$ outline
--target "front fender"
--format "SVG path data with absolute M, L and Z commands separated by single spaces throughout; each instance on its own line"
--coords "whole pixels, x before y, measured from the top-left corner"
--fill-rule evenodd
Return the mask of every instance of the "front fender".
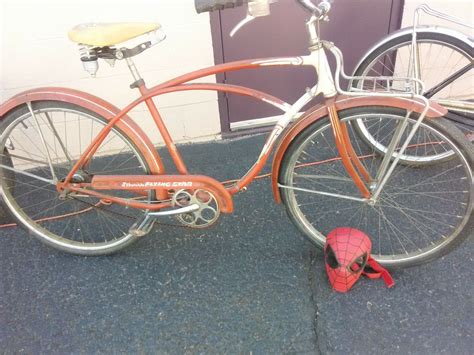
M 288 148 L 295 138 L 306 128 L 318 120 L 328 115 L 328 111 L 327 106 L 321 104 L 315 106 L 310 109 L 299 119 L 291 126 L 287 128 L 283 134 L 275 153 L 273 160 L 271 177 L 273 194 L 276 202 L 281 204 L 281 198 L 278 186 L 278 178 L 282 160 Z M 335 103 L 336 108 L 338 111 L 351 108 L 373 106 L 385 106 L 398 108 L 420 113 L 424 110 L 424 102 L 414 99 L 400 98 L 370 97 L 337 96 Z M 430 102 L 430 107 L 426 115 L 427 118 L 441 117 L 447 114 L 447 109 L 433 102 Z
M 102 99 L 93 95 L 73 89 L 57 87 L 45 87 L 22 92 L 12 97 L 0 106 L 0 120 L 4 118 L 7 113 L 28 102 L 43 101 L 60 101 L 78 105 L 103 117 L 109 121 L 117 115 L 120 111 L 117 107 Z M 164 174 L 164 167 L 162 161 L 154 146 L 147 136 L 133 120 L 129 116 L 125 116 L 117 123 L 117 127 L 128 136 L 142 153 L 149 166 L 151 174 Z

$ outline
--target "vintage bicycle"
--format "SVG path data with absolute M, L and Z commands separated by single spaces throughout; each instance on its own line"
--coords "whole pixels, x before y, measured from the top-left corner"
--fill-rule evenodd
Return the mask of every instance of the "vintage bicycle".
M 326 0 L 316 5 L 309 0 L 296 0 L 310 14 L 306 25 L 309 38 L 308 55 L 290 57 L 255 59 L 227 63 L 189 73 L 151 88 L 146 86 L 133 61 L 133 57 L 162 41 L 165 37 L 159 24 L 86 24 L 78 26 L 69 33 L 70 38 L 81 46 L 80 56 L 86 70 L 95 75 L 99 60 L 125 60 L 133 77 L 131 87 L 140 91 L 140 97 L 121 110 L 93 95 L 68 88 L 40 88 L 18 94 L 0 106 L 1 190 L 3 204 L 22 227 L 49 245 L 67 252 L 85 255 L 98 255 L 116 252 L 147 234 L 164 219 L 173 219 L 176 225 L 192 228 L 204 228 L 213 225 L 220 217 L 233 211 L 233 195 L 245 190 L 259 173 L 274 151 L 271 180 L 275 201 L 284 203 L 291 219 L 300 231 L 318 246 L 322 246 L 329 230 L 341 225 L 359 228 L 372 237 L 374 257 L 385 266 L 396 267 L 416 265 L 443 255 L 469 236 L 473 229 L 473 179 L 471 167 L 474 160 L 472 146 L 459 131 L 442 117 L 448 111 L 418 94 L 416 88 L 424 85 L 421 81 L 411 78 L 373 77 L 354 78 L 372 83 L 372 89 L 354 93 L 340 88 L 339 79 L 343 74 L 343 55 L 334 44 L 320 39 L 318 33 L 320 22 L 327 19 L 331 6 Z M 161 95 L 190 90 L 208 90 L 248 96 L 278 108 L 283 114 L 269 135 L 256 162 L 240 180 L 222 183 L 211 177 L 191 173 L 168 131 L 153 99 Z M 226 71 L 283 66 L 311 66 L 317 73 L 319 81 L 292 104 L 251 88 L 222 84 L 188 82 Z M 150 139 L 127 115 L 139 104 L 145 104 L 162 137 L 178 173 L 169 174 Z M 270 14 L 270 0 L 195 0 L 197 12 L 218 10 L 248 3 L 248 16 L 237 26 L 237 30 L 255 18 Z M 355 121 L 362 122 L 387 149 L 381 152 L 360 138 L 354 128 Z M 402 158 L 406 154 L 422 160 L 426 155 L 446 154 L 434 164 L 406 164 Z M 324 97 L 324 102 L 311 108 L 300 117 L 299 111 L 316 97 Z M 120 43 L 140 36 L 144 38 L 142 43 L 132 48 L 121 47 Z M 335 77 L 331 72 L 327 56 L 330 52 L 336 60 Z M 404 92 L 390 89 L 401 82 L 405 88 Z M 379 81 L 385 82 L 382 92 L 377 89 Z

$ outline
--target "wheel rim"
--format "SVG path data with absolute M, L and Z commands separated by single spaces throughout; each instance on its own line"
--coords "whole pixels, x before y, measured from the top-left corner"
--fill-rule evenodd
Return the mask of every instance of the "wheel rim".
M 15 172 L 15 190 L 10 189 L 2 180 L 1 188 L 4 202 L 17 219 L 29 230 L 46 242 L 58 248 L 73 252 L 101 253 L 132 241 L 134 237 L 127 230 L 145 211 L 127 211 L 120 206 L 86 196 L 70 196 L 63 200 L 59 199 L 55 186 L 39 179 L 52 179 L 52 173 L 47 161 L 51 160 L 57 179 L 64 178 L 71 166 L 105 124 L 105 120 L 90 114 L 58 105 L 34 109 L 37 121 L 27 112 L 21 115 L 6 127 L 0 138 L 0 149 L 7 148 L 15 168 L 33 175 L 28 176 Z M 147 165 L 136 148 L 125 137 L 120 131 L 114 129 L 101 145 L 89 164 L 87 173 L 83 172 L 76 177 L 86 179 L 94 174 L 142 174 L 147 172 Z M 114 196 L 131 197 L 129 192 L 117 192 Z M 46 142 L 46 150 L 42 143 L 41 134 Z M 150 200 L 151 194 L 145 198 Z
M 456 237 L 467 223 L 472 211 L 472 174 L 468 163 L 457 148 L 446 135 L 437 134 L 437 139 L 443 141 L 444 149 L 453 151 L 453 157 L 447 161 L 424 167 L 397 166 L 392 177 L 381 194 L 381 200 L 375 207 L 364 203 L 290 190 L 285 191 L 290 212 L 301 224 L 300 228 L 317 244 L 322 245 L 328 232 L 336 227 L 345 226 L 357 228 L 367 233 L 373 242 L 373 256 L 383 263 L 394 265 L 428 258 Z M 345 171 L 337 154 L 330 124 L 326 122 L 307 138 L 293 153 L 283 180 L 285 184 L 290 186 L 334 193 L 344 191 L 350 196 L 361 197 Z M 374 153 L 372 148 L 362 142 L 355 133 L 352 125 L 348 124 L 352 141 L 357 154 L 363 157 L 362 161 L 372 176 L 381 160 L 380 155 Z M 353 116 L 342 121 L 349 123 L 357 119 L 364 119 L 364 123 L 380 119 L 379 114 Z M 430 126 L 422 124 L 420 130 L 432 130 Z M 385 115 L 384 116 L 399 120 L 400 116 Z

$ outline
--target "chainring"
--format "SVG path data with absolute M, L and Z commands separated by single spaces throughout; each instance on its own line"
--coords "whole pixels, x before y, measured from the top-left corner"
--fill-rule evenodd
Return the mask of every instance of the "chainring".
M 203 189 L 191 190 L 184 190 L 184 189 L 176 192 L 173 196 L 173 205 L 176 207 L 186 207 L 190 205 L 196 204 L 200 207 L 198 210 L 191 212 L 180 214 L 176 216 L 177 220 L 182 224 L 188 227 L 195 228 L 205 228 L 214 224 L 218 219 L 220 215 L 220 209 L 216 198 L 212 193 Z

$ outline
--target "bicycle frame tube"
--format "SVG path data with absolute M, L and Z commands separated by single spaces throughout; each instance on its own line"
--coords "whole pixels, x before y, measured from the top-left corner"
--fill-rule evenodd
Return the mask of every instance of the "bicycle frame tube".
M 231 92 L 236 90 L 230 87 L 217 87 L 217 84 L 203 84 L 199 88 L 196 84 L 180 85 L 190 81 L 199 78 L 229 70 L 238 70 L 244 68 L 255 68 L 259 66 L 252 61 L 241 61 L 208 68 L 190 73 L 164 83 L 151 89 L 141 88 L 142 93 L 141 97 L 134 101 L 119 112 L 102 130 L 85 151 L 82 156 L 76 163 L 64 181 L 65 184 L 69 183 L 76 172 L 91 159 L 114 125 L 121 121 L 128 113 L 131 110 L 138 105 L 157 96 L 168 93 L 187 90 L 215 90 Z M 281 100 L 275 101 L 275 99 L 269 95 L 253 90 L 245 89 L 238 92 L 262 99 L 266 99 L 266 102 L 278 104 L 277 107 L 282 104 Z M 157 115 L 158 111 L 152 109 L 150 112 L 155 122 L 162 122 L 161 117 Z M 166 143 L 169 151 L 176 151 L 171 139 Z M 290 64 L 298 58 L 281 58 L 286 64 Z M 185 173 L 182 165 L 180 173 Z M 166 135 L 158 126 L 160 133 Z
M 68 190 L 88 194 L 87 187 L 95 188 L 94 182 L 101 181 L 102 190 L 113 190 L 121 183 L 132 180 L 139 176 L 115 176 L 109 187 L 106 184 L 108 176 L 96 175 L 91 183 L 83 184 L 72 184 L 72 178 L 76 172 L 87 164 L 115 125 L 127 119 L 127 115 L 133 108 L 142 103 L 146 104 L 161 134 L 179 172 L 183 176 L 189 176 L 185 165 L 173 141 L 168 132 L 154 103 L 152 98 L 168 93 L 192 90 L 212 90 L 249 96 L 278 108 L 284 113 L 268 137 L 256 162 L 242 178 L 234 185 L 226 187 L 229 193 L 234 194 L 243 189 L 253 180 L 262 169 L 268 159 L 277 139 L 302 108 L 316 96 L 322 94 L 327 100 L 336 96 L 338 92 L 342 92 L 337 81 L 335 83 L 329 66 L 325 49 L 329 49 L 336 58 L 337 68 L 337 77 L 341 76 L 342 56 L 337 48 L 329 42 L 316 42 L 310 49 L 310 54 L 306 56 L 257 59 L 233 62 L 203 69 L 173 79 L 149 89 L 140 80 L 135 83 L 141 94 L 139 98 L 108 119 L 108 123 L 87 148 L 81 157 L 75 164 L 64 181 L 56 184 L 59 191 Z M 248 88 L 224 84 L 206 83 L 188 83 L 189 81 L 223 72 L 271 66 L 303 66 L 311 66 L 316 70 L 319 79 L 318 83 L 304 94 L 292 105 L 268 94 Z M 338 124 L 337 109 L 331 102 L 326 101 L 336 127 L 334 131 L 341 156 L 345 156 L 345 166 L 363 196 L 368 198 L 368 192 L 360 176 L 368 183 L 371 179 L 360 163 L 351 146 L 344 125 Z M 147 205 L 136 201 L 117 198 L 103 194 L 95 190 L 89 194 L 104 199 L 138 208 L 143 208 Z M 403 96 L 413 99 L 412 95 L 395 95 L 374 93 L 365 96 L 392 98 Z M 168 191 L 161 189 L 155 189 L 161 201 L 165 200 L 169 197 Z M 353 93 L 346 93 L 353 96 L 361 96 Z M 141 191 L 137 190 L 137 194 L 142 194 L 145 190 Z M 153 189 L 152 185 L 148 185 L 148 190 Z M 159 174 L 163 174 L 164 169 L 160 169 Z M 156 204 L 152 208 L 158 208 Z
M 254 165 L 235 187 L 229 189 L 231 193 L 235 193 L 250 183 L 256 175 L 260 172 L 268 158 L 275 141 L 284 129 L 301 109 L 318 94 L 335 95 L 335 89 L 324 49 L 321 47 L 312 52 L 309 56 L 293 57 L 270 58 L 232 62 L 200 70 L 181 76 L 149 89 L 143 83 L 138 86 L 142 96 L 127 106 L 109 122 L 92 142 L 75 165 L 61 185 L 64 187 L 70 183 L 75 173 L 90 160 L 107 136 L 113 126 L 123 118 L 128 112 L 145 101 L 151 114 L 180 173 L 187 174 L 186 168 L 152 100 L 154 97 L 168 93 L 189 90 L 210 90 L 241 94 L 255 98 L 280 109 L 285 113 L 277 124 L 267 140 L 257 161 Z M 324 85 L 316 85 L 292 105 L 270 95 L 253 89 L 225 84 L 188 84 L 189 81 L 224 72 L 270 66 L 300 66 L 303 65 L 313 66 L 320 74 L 320 79 Z
M 133 108 L 142 103 L 146 104 L 151 115 L 180 174 L 184 175 L 188 174 L 185 164 L 178 151 L 153 101 L 154 97 L 169 93 L 190 90 L 210 90 L 241 94 L 255 98 L 278 108 L 284 112 L 267 139 L 257 160 L 247 173 L 234 185 L 226 188 L 230 194 L 234 194 L 243 189 L 253 180 L 262 169 L 269 157 L 273 147 L 279 136 L 305 105 L 318 95 L 322 94 L 327 100 L 333 98 L 339 93 L 350 95 L 357 94 L 344 92 L 340 87 L 338 81 L 334 81 L 327 59 L 326 49 L 330 50 L 337 60 L 336 78 L 345 75 L 342 70 L 342 52 L 331 43 L 319 41 L 314 26 L 315 22 L 313 18 L 307 24 L 311 41 L 310 54 L 306 56 L 256 59 L 233 62 L 219 65 L 195 71 L 173 79 L 149 89 L 145 85 L 143 80 L 134 76 L 136 80 L 134 84 L 140 91 L 142 96 L 127 106 L 109 122 L 92 142 L 74 166 L 64 181 L 57 184 L 59 192 L 70 187 L 74 174 L 90 160 L 105 139 L 112 128 L 116 124 Z M 262 92 L 244 87 L 221 84 L 188 83 L 190 81 L 224 72 L 271 66 L 313 66 L 318 76 L 318 83 L 304 94 L 292 105 L 270 95 Z M 335 128 L 334 132 L 340 154 L 344 158 L 345 166 L 364 198 L 370 195 L 362 179 L 369 183 L 371 178 L 358 159 L 348 138 L 346 126 L 340 124 L 335 106 L 329 102 L 329 113 Z M 413 94 L 370 93 L 365 95 L 383 98 L 404 97 L 414 99 Z M 117 176 L 113 178 L 115 184 L 129 180 L 131 176 L 123 177 Z M 93 188 L 95 178 L 106 182 L 106 176 L 96 175 L 91 184 Z M 429 104 L 421 115 L 422 118 L 429 109 Z M 114 190 L 113 186 L 105 186 L 104 190 L 109 187 Z M 129 60 L 129 66 L 134 63 Z M 95 191 L 96 196 L 101 194 Z M 389 168 L 388 175 L 392 172 Z M 381 184 L 385 184 L 386 178 Z
M 438 84 L 432 88 L 426 91 L 423 95 L 424 96 L 429 99 L 447 86 L 456 80 L 469 71 L 474 68 L 474 63 L 469 63 L 471 64 L 468 64 L 464 67 L 460 69 Z
M 311 53 L 307 56 L 293 57 L 269 58 L 233 62 L 203 69 L 173 79 L 149 89 L 141 82 L 137 85 L 142 96 L 119 112 L 103 129 L 78 160 L 63 183 L 57 183 L 59 190 L 67 189 L 71 184 L 72 178 L 77 171 L 89 161 L 105 139 L 112 128 L 116 124 L 133 108 L 145 102 L 151 114 L 181 175 L 187 175 L 186 167 L 164 124 L 152 98 L 168 93 L 191 90 L 213 90 L 250 96 L 280 109 L 284 113 L 268 137 L 256 162 L 242 178 L 234 185 L 226 187 L 230 194 L 234 194 L 245 188 L 257 175 L 263 168 L 277 139 L 302 108 L 316 96 L 321 94 L 328 99 L 335 97 L 338 92 L 342 92 L 337 81 L 334 82 L 327 58 L 325 48 L 329 49 L 336 58 L 337 66 L 337 77 L 345 75 L 341 73 L 342 61 L 342 55 L 336 47 L 328 42 L 319 42 L 310 49 Z M 292 105 L 270 95 L 259 91 L 244 87 L 222 84 L 216 84 L 188 83 L 189 81 L 223 72 L 271 66 L 301 66 L 308 65 L 314 67 L 318 75 L 319 82 L 305 93 Z M 345 127 L 341 126 L 334 131 L 336 138 L 340 143 L 338 148 L 342 156 L 347 156 L 345 166 L 363 196 L 368 198 L 368 192 L 360 176 L 367 182 L 371 179 L 363 168 L 354 152 L 349 140 L 344 135 Z M 366 96 L 392 98 L 403 96 L 413 99 L 413 95 L 402 95 L 373 93 Z M 114 181 L 115 186 L 122 181 L 130 180 L 131 176 L 118 177 Z M 332 114 L 333 120 L 337 121 L 337 112 L 332 104 Z M 107 199 L 108 195 L 103 195 L 96 191 L 94 195 Z M 105 176 L 99 175 L 95 178 L 104 180 Z M 356 96 L 353 92 L 347 94 Z M 86 189 L 80 192 L 88 193 Z
M 436 85 L 422 94 L 424 96 L 429 99 L 459 78 L 474 68 L 474 64 L 471 62 L 451 75 L 447 78 Z M 459 112 L 472 113 L 474 112 L 474 105 L 472 102 L 466 101 L 446 99 L 436 99 L 435 101 L 449 109 Z

